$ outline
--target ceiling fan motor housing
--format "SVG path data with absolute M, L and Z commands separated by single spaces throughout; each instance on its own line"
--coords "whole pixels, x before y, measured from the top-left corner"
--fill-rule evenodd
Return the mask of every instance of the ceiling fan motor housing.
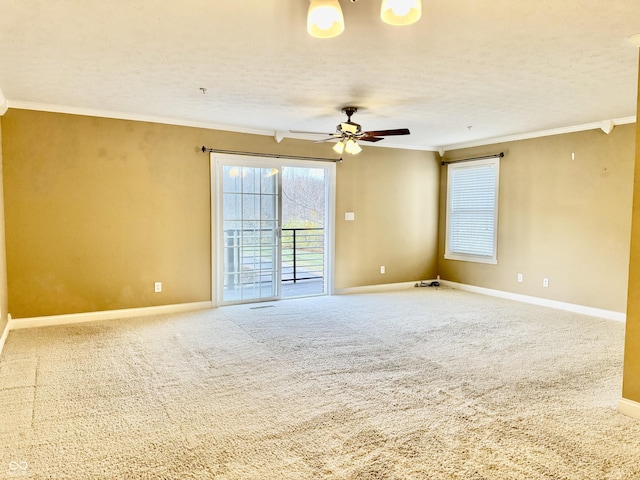
M 337 132 L 346 135 L 358 135 L 361 131 L 361 125 L 351 121 L 351 116 L 357 112 L 358 108 L 352 106 L 342 107 L 342 111 L 346 114 L 348 118 L 346 122 L 340 123 L 337 127 Z
M 346 134 L 351 135 L 355 135 L 361 132 L 361 126 L 354 122 L 348 121 L 339 124 L 336 128 L 338 133 Z

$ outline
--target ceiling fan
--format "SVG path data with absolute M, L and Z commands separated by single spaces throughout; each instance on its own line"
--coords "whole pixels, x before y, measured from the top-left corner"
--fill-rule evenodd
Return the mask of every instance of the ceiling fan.
M 378 142 L 388 136 L 406 135 L 410 134 L 410 130 L 405 128 L 399 129 L 381 130 L 373 131 L 362 131 L 361 125 L 356 123 L 351 120 L 352 115 L 358 111 L 357 107 L 348 106 L 341 109 L 347 116 L 347 121 L 337 125 L 335 133 L 326 134 L 319 132 L 315 132 L 291 130 L 292 133 L 298 133 L 324 135 L 330 136 L 315 143 L 338 140 L 333 149 L 336 153 L 341 154 L 345 151 L 351 154 L 356 154 L 361 152 L 362 148 L 358 145 L 358 141 Z

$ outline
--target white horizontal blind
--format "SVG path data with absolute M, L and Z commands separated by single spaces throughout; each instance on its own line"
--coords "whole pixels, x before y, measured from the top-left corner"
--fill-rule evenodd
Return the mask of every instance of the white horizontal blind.
M 449 165 L 448 177 L 447 216 L 447 235 L 446 258 L 496 263 L 497 195 L 499 158 L 494 158 Z

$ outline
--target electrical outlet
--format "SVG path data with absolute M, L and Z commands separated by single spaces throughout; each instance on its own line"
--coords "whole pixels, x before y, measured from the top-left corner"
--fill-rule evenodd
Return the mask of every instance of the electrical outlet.
M 543 278 L 543 287 L 548 288 L 549 286 L 549 279 L 547 278 Z
M 518 273 L 517 276 L 517 282 L 522 283 L 523 281 L 523 275 L 522 273 Z
M 380 274 L 385 274 L 385 266 L 380 266 Z
M 159 293 L 162 292 L 162 282 L 155 282 L 154 287 L 154 289 L 155 293 Z

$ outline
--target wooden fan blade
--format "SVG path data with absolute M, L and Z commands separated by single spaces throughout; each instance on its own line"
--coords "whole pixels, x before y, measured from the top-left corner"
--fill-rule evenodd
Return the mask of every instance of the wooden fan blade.
M 372 136 L 368 135 L 364 135 L 366 136 L 359 137 L 358 140 L 359 141 L 377 142 L 382 140 L 385 138 Z
M 410 133 L 409 129 L 405 128 L 400 129 L 383 130 L 375 131 L 370 131 L 364 132 L 364 136 L 369 137 L 386 136 L 409 135 Z

